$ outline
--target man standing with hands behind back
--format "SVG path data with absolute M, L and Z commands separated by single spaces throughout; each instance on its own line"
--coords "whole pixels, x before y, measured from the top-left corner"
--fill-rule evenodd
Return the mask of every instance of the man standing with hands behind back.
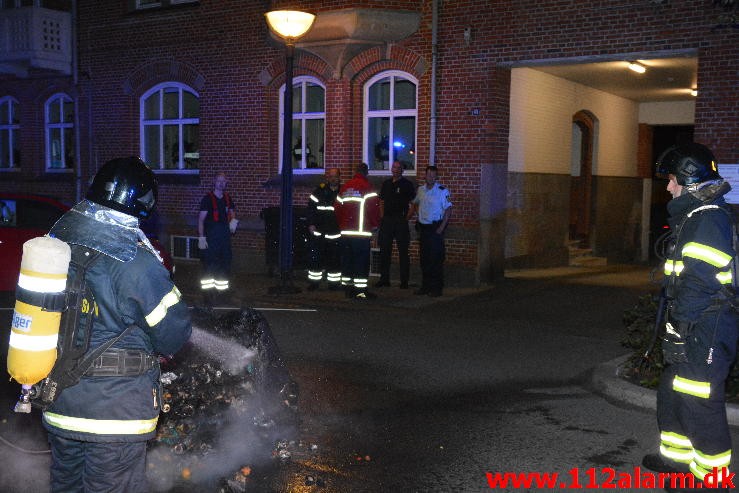
M 229 195 L 225 191 L 228 180 L 223 172 L 215 174 L 214 183 L 214 189 L 203 197 L 200 204 L 198 219 L 198 231 L 199 239 L 198 244 L 203 262 L 203 271 L 201 277 L 201 286 L 205 299 L 206 305 L 213 305 L 216 292 L 223 293 L 229 289 L 229 282 L 232 256 L 231 243 L 231 235 L 235 233 L 239 221 L 235 217 L 235 206 Z
M 403 177 L 403 167 L 399 161 L 394 161 L 391 167 L 392 177 L 383 182 L 379 197 L 383 207 L 383 214 L 378 235 L 378 243 L 380 250 L 380 279 L 374 286 L 379 287 L 390 286 L 390 270 L 392 254 L 393 240 L 395 240 L 398 251 L 400 274 L 400 289 L 408 289 L 410 262 L 408 250 L 410 239 L 410 235 L 407 216 L 409 211 L 410 202 L 415 198 L 416 193 L 414 185 L 407 179 Z
M 425 184 L 419 187 L 413 202 L 414 208 L 409 211 L 408 218 L 417 210 L 418 214 L 418 226 L 420 230 L 420 261 L 422 273 L 422 286 L 413 294 L 435 297 L 441 296 L 443 288 L 443 263 L 445 258 L 444 233 L 450 219 L 452 203 L 450 201 L 449 190 L 436 182 L 438 171 L 436 166 L 426 167 Z

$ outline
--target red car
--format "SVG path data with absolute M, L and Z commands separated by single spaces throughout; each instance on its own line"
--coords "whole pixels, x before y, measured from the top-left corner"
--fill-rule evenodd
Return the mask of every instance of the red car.
M 50 197 L 26 194 L 0 193 L 0 260 L 0 291 L 14 291 L 17 284 L 22 254 L 22 246 L 28 240 L 46 234 L 53 225 L 70 207 L 63 203 Z M 164 261 L 165 266 L 172 275 L 175 267 L 171 256 L 156 239 L 151 238 L 153 246 L 158 250 Z

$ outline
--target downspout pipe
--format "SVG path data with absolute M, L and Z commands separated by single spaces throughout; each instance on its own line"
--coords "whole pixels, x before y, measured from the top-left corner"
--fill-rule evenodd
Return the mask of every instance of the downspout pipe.
M 437 91 L 436 71 L 438 55 L 438 11 L 440 0 L 432 0 L 432 51 L 431 74 L 430 103 L 430 125 L 429 148 L 429 165 L 435 165 L 435 156 L 437 125 L 437 103 L 436 99 Z
M 75 203 L 79 202 L 82 198 L 82 179 L 80 125 L 80 108 L 79 99 L 81 95 L 79 84 L 78 47 L 77 36 L 77 0 L 72 0 L 71 32 L 72 70 L 73 86 L 75 90 L 74 105 L 75 157 Z

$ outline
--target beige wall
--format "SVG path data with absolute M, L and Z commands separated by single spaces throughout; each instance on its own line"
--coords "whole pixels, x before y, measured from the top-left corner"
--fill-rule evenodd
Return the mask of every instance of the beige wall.
M 593 174 L 607 176 L 636 176 L 636 158 L 639 105 L 633 101 L 578 84 L 530 68 L 516 68 L 511 71 L 511 113 L 509 156 L 509 172 L 524 172 L 570 174 L 572 133 L 572 116 L 579 111 L 586 110 L 593 114 L 598 122 L 598 140 L 593 165 Z

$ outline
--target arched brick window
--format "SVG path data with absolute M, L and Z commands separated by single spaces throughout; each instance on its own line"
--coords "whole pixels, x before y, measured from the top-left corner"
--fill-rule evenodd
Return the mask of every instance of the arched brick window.
M 156 85 L 143 94 L 140 100 L 140 135 L 141 155 L 146 163 L 154 170 L 180 172 L 197 171 L 199 167 L 200 147 L 199 124 L 199 95 L 191 88 L 184 84 L 173 82 L 167 82 Z
M 57 170 L 72 169 L 75 164 L 75 152 L 74 102 L 67 94 L 59 93 L 49 98 L 45 104 L 45 130 L 46 152 L 46 170 Z
M 365 84 L 364 91 L 364 150 L 363 155 L 372 172 L 379 174 L 389 173 L 390 166 L 394 160 L 400 161 L 404 169 L 416 171 L 415 150 L 416 146 L 417 108 L 417 79 L 406 73 L 398 71 L 388 71 L 376 75 Z
M 294 169 L 307 171 L 314 170 L 322 170 L 324 166 L 325 120 L 325 88 L 316 78 L 305 76 L 293 78 L 293 121 L 291 150 L 292 154 L 292 164 Z M 279 157 L 282 164 L 282 148 L 284 100 L 285 85 L 283 84 L 280 91 Z

